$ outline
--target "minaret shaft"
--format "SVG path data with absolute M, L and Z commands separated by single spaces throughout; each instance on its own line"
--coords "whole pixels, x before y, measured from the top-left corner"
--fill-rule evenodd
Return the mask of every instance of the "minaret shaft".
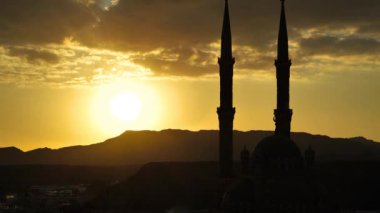
M 291 60 L 289 59 L 288 46 L 288 40 L 286 20 L 284 1 L 285 0 L 281 0 L 281 13 L 279 31 L 278 38 L 277 59 L 275 62 L 276 69 L 277 87 L 277 108 L 274 112 L 276 127 L 275 134 L 290 137 L 291 125 L 292 113 L 293 113 L 289 106 L 289 84 L 290 72 Z
M 219 69 L 220 79 L 220 106 L 217 110 L 219 122 L 219 153 L 220 175 L 224 178 L 228 178 L 233 176 L 233 121 L 235 112 L 235 108 L 233 106 L 233 67 L 235 60 L 232 56 L 232 44 L 230 23 L 229 14 L 228 4 L 228 0 L 225 0 L 225 9 L 224 14 L 223 27 L 221 39 L 221 56 L 218 60 L 220 71 Z

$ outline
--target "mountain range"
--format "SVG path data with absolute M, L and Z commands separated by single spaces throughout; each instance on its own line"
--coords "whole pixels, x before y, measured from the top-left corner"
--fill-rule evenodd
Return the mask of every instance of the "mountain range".
M 218 130 L 212 130 L 191 131 L 185 130 L 174 130 L 173 129 L 158 131 L 127 131 L 117 137 L 109 139 L 103 142 L 84 146 L 74 146 L 56 149 L 43 148 L 25 152 L 15 147 L 0 148 L 0 165 L 36 164 L 57 165 L 102 165 L 106 166 L 115 165 L 138 165 L 150 162 L 167 161 L 216 161 L 218 157 Z M 314 135 L 306 133 L 292 133 L 292 138 L 303 152 L 310 145 L 316 152 L 316 157 L 318 162 L 345 161 L 380 161 L 380 143 L 366 139 L 362 137 L 350 138 L 331 138 L 327 136 L 318 135 Z M 263 138 L 274 133 L 270 131 L 234 131 L 234 158 L 238 161 L 240 152 L 245 145 L 249 150 L 253 150 L 259 141 Z

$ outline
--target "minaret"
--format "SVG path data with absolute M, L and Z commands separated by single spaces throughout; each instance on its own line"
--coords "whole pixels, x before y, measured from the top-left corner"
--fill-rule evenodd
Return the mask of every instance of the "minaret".
M 228 4 L 228 0 L 225 0 L 225 7 L 223 25 L 221 40 L 221 56 L 218 60 L 219 65 L 220 69 L 220 107 L 217 108 L 217 112 L 219 121 L 219 154 L 220 174 L 222 178 L 228 178 L 233 176 L 233 121 L 235 112 L 235 108 L 233 106 L 233 99 L 232 95 L 233 85 L 233 67 L 235 60 L 232 56 L 232 49 L 231 32 L 229 14 Z
M 277 86 L 277 109 L 274 110 L 274 120 L 276 125 L 275 134 L 287 137 L 290 137 L 291 122 L 293 110 L 289 108 L 289 84 L 290 72 L 291 60 L 289 59 L 288 46 L 288 39 L 285 13 L 284 2 L 286 0 L 281 0 L 281 14 L 279 30 L 278 39 L 277 59 L 275 61 L 276 70 Z

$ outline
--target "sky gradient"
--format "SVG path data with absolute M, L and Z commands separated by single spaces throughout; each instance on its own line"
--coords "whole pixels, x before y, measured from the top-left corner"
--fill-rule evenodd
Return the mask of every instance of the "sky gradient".
M 0 147 L 15 146 L 27 150 L 39 147 L 58 147 L 99 142 L 118 135 L 127 130 L 180 128 L 193 130 L 218 128 L 216 108 L 219 104 L 219 81 L 217 61 L 222 23 L 223 0 L 10 0 L 3 0 L 0 10 Z M 361 136 L 380 141 L 380 95 L 380 20 L 378 16 L 380 1 L 372 0 L 287 0 L 286 5 L 290 51 L 293 64 L 291 68 L 291 97 L 290 104 L 294 111 L 292 130 L 339 137 Z M 235 130 L 274 130 L 273 111 L 275 107 L 275 69 L 274 64 L 280 7 L 280 0 L 230 0 L 230 11 L 233 41 L 233 54 L 236 59 L 234 82 L 234 104 L 236 108 Z M 134 121 L 123 121 L 112 115 L 109 109 L 114 98 L 123 93 L 131 93 L 138 97 L 141 103 L 141 112 Z

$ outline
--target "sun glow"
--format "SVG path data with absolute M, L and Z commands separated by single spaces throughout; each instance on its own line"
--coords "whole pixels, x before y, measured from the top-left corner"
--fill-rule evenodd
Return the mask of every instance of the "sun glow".
M 129 80 L 120 80 L 107 85 L 99 86 L 95 92 L 91 102 L 89 115 L 94 131 L 99 132 L 108 137 L 111 135 L 116 135 L 128 130 L 159 129 L 159 125 L 161 121 L 162 110 L 161 96 L 158 89 L 154 86 L 145 81 Z
M 110 105 L 110 109 L 113 115 L 117 118 L 123 121 L 133 121 L 137 119 L 140 114 L 141 110 L 141 101 L 139 97 L 132 93 L 123 93 L 114 97 L 111 101 Z

